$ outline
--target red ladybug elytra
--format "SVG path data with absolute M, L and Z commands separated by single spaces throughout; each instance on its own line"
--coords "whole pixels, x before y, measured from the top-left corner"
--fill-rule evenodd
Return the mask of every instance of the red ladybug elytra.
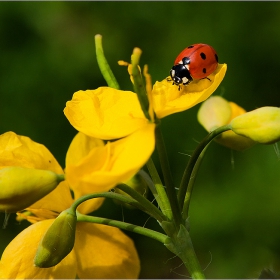
M 178 56 L 175 60 L 174 65 L 171 69 L 170 72 L 171 79 L 173 80 L 173 84 L 181 86 L 181 84 L 186 85 L 190 83 L 194 79 L 202 79 L 206 78 L 215 71 L 218 65 L 218 57 L 216 52 L 213 47 L 206 44 L 198 43 L 200 44 L 194 44 L 184 49 Z

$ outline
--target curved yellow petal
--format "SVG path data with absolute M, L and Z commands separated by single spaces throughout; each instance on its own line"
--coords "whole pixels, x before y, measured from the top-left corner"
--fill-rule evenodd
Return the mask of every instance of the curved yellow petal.
M 152 95 L 152 102 L 154 110 L 158 118 L 162 118 L 171 114 L 183 111 L 188 109 L 205 100 L 215 91 L 222 81 L 224 77 L 226 72 L 227 66 L 226 64 L 219 64 L 216 70 L 210 75 L 208 77 L 210 81 L 208 79 L 194 80 L 190 84 L 186 86 L 182 86 L 181 90 L 178 90 L 178 86 L 173 85 L 172 82 L 166 80 L 166 79 L 161 82 L 156 82 L 153 88 Z
M 101 87 L 95 90 L 79 91 L 74 94 L 72 100 L 67 102 L 64 111 L 64 113 L 73 127 L 87 135 L 93 137 L 107 140 L 120 138 L 129 135 L 149 122 L 145 117 L 142 110 L 136 94 L 129 91 L 123 91 L 107 87 Z
M 155 124 L 149 122 L 147 125 L 126 137 L 113 142 L 108 142 L 105 146 L 93 148 L 88 155 L 74 165 L 74 164 L 66 166 L 66 178 L 77 197 L 87 194 L 97 192 L 107 191 L 119 183 L 129 180 L 148 160 L 154 150 L 155 142 L 155 138 L 154 134 Z
M 57 161 L 47 148 L 43 145 L 33 141 L 28 137 L 18 135 L 11 131 L 0 135 L 0 168 L 7 166 L 18 166 L 46 170 L 50 170 L 58 174 L 62 174 L 63 170 L 62 169 Z
M 231 117 L 229 122 L 228 123 L 234 118 L 238 116 L 246 113 L 246 110 L 235 103 L 233 102 L 228 102 L 231 108 Z
M 76 165 L 77 164 L 82 161 L 84 157 L 85 157 L 89 154 L 91 150 L 97 147 L 102 147 L 105 145 L 103 140 L 87 136 L 84 133 L 78 132 L 74 138 L 73 139 L 68 149 L 66 156 L 66 166 Z M 94 211 L 100 207 L 104 200 L 103 198 L 95 198 L 97 199 L 92 199 L 85 202 L 81 204 L 78 208 L 79 212 L 85 214 L 90 213 Z M 73 189 L 75 199 L 76 199 L 82 195 L 81 193 L 77 193 L 77 189 Z
M 33 224 L 24 230 L 12 240 L 12 241 L 6 248 L 2 256 L 0 264 L 0 279 L 20 279 L 62 279 L 71 278 L 75 280 L 77 269 L 75 254 L 72 252 L 56 266 L 42 269 L 34 266 L 34 259 L 40 240 L 53 221 L 54 220 L 47 220 Z
M 47 195 L 30 206 L 29 209 L 44 209 L 54 211 L 59 213 L 64 210 L 68 208 L 69 208 L 73 201 L 68 183 L 65 181 L 63 181 L 56 187 L 57 188 Z
M 105 145 L 103 140 L 87 136 L 84 133 L 78 132 L 75 136 L 70 144 L 67 152 L 65 162 L 66 160 L 66 166 L 75 164 L 81 160 L 83 158 L 88 155 L 88 154 L 92 149 L 98 147 L 102 146 L 101 147 Z
M 120 230 L 116 228 L 102 225 L 83 223 L 77 223 L 77 232 L 74 250 L 77 256 L 77 274 L 80 279 L 98 278 L 99 279 L 137 279 L 140 271 L 140 264 L 138 256 L 132 240 L 128 237 Z

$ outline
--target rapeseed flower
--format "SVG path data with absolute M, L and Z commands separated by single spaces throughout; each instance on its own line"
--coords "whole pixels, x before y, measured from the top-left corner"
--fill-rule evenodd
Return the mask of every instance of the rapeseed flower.
M 77 176 L 81 176 L 81 185 L 76 180 L 71 190 L 75 199 L 89 191 L 92 193 L 107 190 L 114 186 L 113 180 L 108 180 L 103 184 L 95 182 L 94 178 L 99 178 L 100 174 L 105 174 L 111 170 L 125 179 L 131 176 L 135 171 L 121 172 L 122 167 L 117 164 L 117 159 L 131 156 L 133 152 L 129 143 L 130 138 L 126 138 L 127 143 L 122 143 L 117 148 L 118 140 L 111 144 L 107 148 L 103 141 L 88 137 L 78 132 L 68 149 L 66 163 L 70 165 L 66 169 L 66 178 L 70 176 L 70 180 L 63 181 L 50 193 L 30 206 L 23 212 L 18 214 L 20 219 L 25 218 L 34 224 L 28 227 L 12 240 L 3 253 L 0 263 L 0 278 L 10 279 L 19 278 L 53 279 L 58 278 L 138 278 L 140 267 L 138 256 L 132 241 L 119 229 L 103 225 L 78 222 L 76 228 L 76 234 L 74 248 L 59 264 L 49 268 L 39 268 L 34 266 L 34 260 L 38 246 L 45 233 L 54 222 L 59 213 L 70 207 L 73 202 L 70 191 L 69 182 L 74 181 L 70 172 L 77 172 Z M 63 171 L 59 164 L 46 147 L 33 141 L 29 137 L 19 136 L 12 132 L 8 132 L 0 136 L 0 144 L 1 166 L 12 165 L 49 170 L 62 175 Z M 86 202 L 77 208 L 82 213 L 88 213 L 98 208 L 102 203 L 103 199 L 95 199 Z M 90 162 L 93 173 L 85 179 L 79 168 L 85 161 Z M 102 162 L 97 155 L 105 155 Z M 131 161 L 140 159 L 132 156 Z M 90 177 L 94 181 L 91 185 Z M 104 185 L 108 184 L 106 189 Z

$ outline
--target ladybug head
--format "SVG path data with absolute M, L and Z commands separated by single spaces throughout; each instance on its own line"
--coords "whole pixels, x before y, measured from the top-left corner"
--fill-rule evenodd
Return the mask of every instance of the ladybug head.
M 190 74 L 189 70 L 187 69 L 185 65 L 181 64 L 177 64 L 172 67 L 170 71 L 170 75 L 173 81 L 173 84 L 178 85 L 182 84 L 185 85 L 189 84 L 193 79 Z

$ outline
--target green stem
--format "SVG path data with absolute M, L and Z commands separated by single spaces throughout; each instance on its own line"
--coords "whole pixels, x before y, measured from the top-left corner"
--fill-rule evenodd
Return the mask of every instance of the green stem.
M 146 89 L 143 80 L 142 76 L 139 69 L 139 63 L 141 54 L 141 50 L 137 48 L 135 48 L 131 57 L 132 67 L 132 75 L 134 83 L 134 90 L 137 95 L 143 112 L 145 116 L 148 120 L 150 120 L 149 109 L 149 101 L 146 93 Z
M 133 198 L 129 197 L 119 194 L 111 192 L 103 192 L 101 193 L 96 193 L 83 196 L 78 199 L 72 204 L 70 208 L 76 210 L 79 205 L 84 202 L 90 199 L 102 197 L 114 199 L 118 200 L 124 203 L 126 203 L 132 206 L 136 207 L 146 213 L 153 217 L 160 222 L 164 221 L 163 220 L 163 217 L 157 213 L 151 212 Z
M 190 179 L 187 187 L 187 191 L 185 197 L 182 214 L 183 221 L 184 219 L 185 221 L 188 217 L 188 213 L 190 202 L 192 192 L 193 188 L 197 175 L 197 173 L 202 162 L 202 160 L 209 145 L 209 143 L 203 150 L 200 154 L 198 158 L 192 171 Z
M 181 224 L 180 229 L 177 235 L 172 237 L 170 242 L 165 244 L 165 245 L 168 249 L 179 257 L 183 262 L 188 271 L 193 279 L 205 279 L 205 277 L 199 262 L 195 253 L 189 233 L 185 227 Z
M 96 35 L 95 35 L 96 55 L 98 64 L 101 72 L 103 76 L 109 87 L 113 88 L 118 89 L 120 88 L 118 83 L 106 59 L 103 51 L 102 40 L 102 36 L 98 34 Z
M 150 212 L 148 213 L 153 213 L 154 216 L 159 216 L 161 217 L 161 221 L 167 219 L 161 211 L 153 204 L 147 199 L 136 191 L 130 187 L 124 184 L 120 184 L 115 187 L 130 195 L 133 199 L 134 199 L 139 202 L 142 206 Z
M 165 184 L 166 188 L 166 192 L 169 200 L 176 228 L 179 230 L 179 226 L 182 222 L 176 193 L 175 186 L 174 186 L 171 172 L 168 159 L 164 141 L 161 130 L 159 125 L 155 128 L 156 146 L 158 153 L 159 159 L 161 166 Z
M 79 213 L 77 213 L 77 218 L 78 222 L 89 222 L 94 223 L 103 224 L 116 227 L 122 229 L 126 230 L 143 235 L 150 238 L 154 239 L 164 244 L 168 242 L 169 238 L 169 237 L 164 234 L 160 233 L 156 231 L 152 230 L 139 226 L 128 223 L 123 222 L 109 219 L 91 216 L 84 215 Z
M 203 151 L 206 146 L 218 135 L 226 131 L 231 129 L 229 125 L 225 125 L 213 131 L 206 136 L 199 144 L 195 150 L 188 163 L 184 172 L 181 182 L 179 190 L 178 195 L 179 206 L 182 211 L 183 207 L 183 206 L 188 187 L 190 181 L 192 176 L 193 170 L 200 155 Z M 189 197 L 191 194 L 191 189 L 188 194 Z M 196 173 L 193 175 L 196 175 L 197 171 Z
M 153 182 L 155 186 L 155 190 L 154 188 L 150 188 L 150 189 L 154 196 L 163 214 L 170 220 L 172 220 L 173 215 L 172 214 L 170 203 L 167 196 L 165 189 L 158 174 L 157 169 L 156 169 L 153 161 L 151 157 L 146 164 L 147 167 Z

